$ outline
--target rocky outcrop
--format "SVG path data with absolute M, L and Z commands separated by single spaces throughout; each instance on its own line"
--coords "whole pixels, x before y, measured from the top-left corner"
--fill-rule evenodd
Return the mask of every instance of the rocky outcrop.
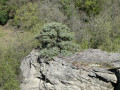
M 33 50 L 27 57 L 25 57 L 21 64 L 20 68 L 21 68 L 23 75 L 24 78 L 22 83 L 21 84 L 21 90 L 119 90 L 120 88 L 120 71 L 119 67 L 120 63 L 119 58 L 120 60 L 120 54 L 116 53 L 109 53 L 105 52 L 95 49 L 91 49 L 87 50 L 83 51 L 85 52 L 78 53 L 68 57 L 64 57 L 58 56 L 60 57 L 54 57 L 51 61 L 47 61 L 49 60 L 39 58 L 38 52 L 37 50 Z

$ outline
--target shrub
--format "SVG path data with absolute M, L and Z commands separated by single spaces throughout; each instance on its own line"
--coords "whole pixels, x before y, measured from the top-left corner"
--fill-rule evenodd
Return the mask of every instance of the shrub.
M 27 30 L 31 29 L 34 25 L 38 23 L 39 20 L 38 15 L 37 11 L 38 12 L 37 10 L 38 6 L 39 5 L 35 4 L 29 3 L 25 5 L 24 5 L 19 9 L 16 11 L 16 14 L 14 18 L 15 25 L 21 29 L 22 30 Z
M 72 15 L 73 11 L 71 9 L 72 0 L 60 0 L 61 3 L 63 7 L 63 10 L 68 17 L 70 17 Z
M 40 57 L 45 57 L 47 58 L 58 55 L 58 54 L 65 55 L 69 55 L 76 52 L 77 50 L 78 52 L 79 46 L 73 42 L 74 38 L 74 34 L 71 32 L 70 31 L 69 27 L 68 29 L 67 26 L 60 23 L 54 22 L 51 23 L 49 23 L 44 26 L 37 37 L 36 37 L 40 42 L 41 44 Z
M 4 25 L 8 20 L 9 12 L 9 6 L 6 4 L 7 0 L 0 0 L 0 24 Z
M 0 55 L 1 59 L 0 57 L 0 88 L 2 88 L 2 90 L 20 90 L 19 83 L 17 79 L 16 78 L 17 75 L 16 75 L 19 69 L 19 63 L 20 61 L 16 59 L 15 58 L 13 54 L 14 53 L 16 53 L 11 50 L 13 49 L 9 50 L 11 49 L 6 49 L 1 46 L 0 47 L 0 53 L 3 53 L 1 54 Z
M 4 5 L 5 4 L 7 4 L 5 3 L 9 0 L 0 0 L 0 3 Z
M 11 64 L 10 66 L 7 62 L 3 61 L 2 62 L 0 65 L 0 85 L 1 83 L 0 88 L 1 86 L 2 90 L 20 90 L 19 84 L 17 79 L 16 81 L 16 76 L 14 71 L 11 66 Z
M 0 10 L 0 24 L 4 25 L 8 20 L 8 10 Z
M 0 24 L 2 25 L 6 24 L 9 19 L 13 18 L 15 14 L 16 6 L 14 5 L 8 4 L 10 3 L 6 2 L 10 0 L 0 0 Z
M 77 7 L 81 10 L 83 10 L 89 15 L 93 14 L 94 15 L 99 14 L 99 13 L 101 9 L 101 2 L 103 1 L 97 0 L 74 0 Z

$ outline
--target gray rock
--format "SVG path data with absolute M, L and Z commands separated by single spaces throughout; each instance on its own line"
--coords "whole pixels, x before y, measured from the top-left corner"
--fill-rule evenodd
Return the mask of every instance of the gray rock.
M 72 57 L 68 57 L 69 59 L 69 60 L 73 61 L 71 60 L 77 61 L 81 61 L 87 63 L 92 63 L 90 62 L 95 63 L 109 63 L 113 62 L 111 63 L 118 61 L 120 61 L 120 54 L 118 53 L 108 53 L 104 51 L 102 51 L 98 49 L 89 49 L 87 50 L 83 51 L 85 52 L 78 53 L 74 55 L 70 56 Z
M 118 63 L 119 54 L 117 53 L 109 53 L 98 50 L 90 49 L 92 50 L 87 50 L 84 52 L 78 53 L 74 55 L 67 57 L 54 57 L 52 61 L 47 61 L 49 60 L 39 58 L 39 56 L 38 51 L 34 50 L 27 56 L 24 58 L 22 62 L 20 67 L 22 71 L 24 79 L 22 83 L 21 84 L 21 90 L 115 90 L 120 90 L 118 89 L 120 86 L 120 80 L 119 75 L 120 77 L 120 71 L 118 68 L 114 67 L 113 66 L 114 69 L 112 71 L 110 67 L 104 67 L 104 65 L 102 64 L 97 63 L 100 62 L 105 63 L 109 62 L 107 60 L 109 59 L 110 65 L 111 65 L 117 61 Z M 111 58 L 112 56 L 112 59 L 109 58 Z

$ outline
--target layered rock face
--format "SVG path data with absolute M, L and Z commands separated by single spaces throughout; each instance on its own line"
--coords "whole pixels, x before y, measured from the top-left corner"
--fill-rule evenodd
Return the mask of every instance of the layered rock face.
M 86 50 L 80 53 L 77 53 L 71 56 L 67 57 L 63 57 L 59 56 L 60 57 L 54 57 L 51 61 L 47 61 L 49 60 L 39 58 L 38 52 L 37 50 L 33 50 L 27 57 L 25 57 L 21 64 L 20 68 L 21 68 L 23 75 L 24 78 L 22 83 L 21 84 L 21 90 L 120 90 L 120 68 L 119 70 L 120 62 L 120 54 L 118 53 L 110 53 L 104 52 L 100 50 L 94 49 L 88 49 L 90 50 Z

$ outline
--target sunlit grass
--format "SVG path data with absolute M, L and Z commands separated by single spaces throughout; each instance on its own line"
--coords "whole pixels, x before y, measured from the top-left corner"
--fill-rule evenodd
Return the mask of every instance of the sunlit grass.
M 7 33 L 2 30 L 0 30 L 0 38 L 7 35 Z

